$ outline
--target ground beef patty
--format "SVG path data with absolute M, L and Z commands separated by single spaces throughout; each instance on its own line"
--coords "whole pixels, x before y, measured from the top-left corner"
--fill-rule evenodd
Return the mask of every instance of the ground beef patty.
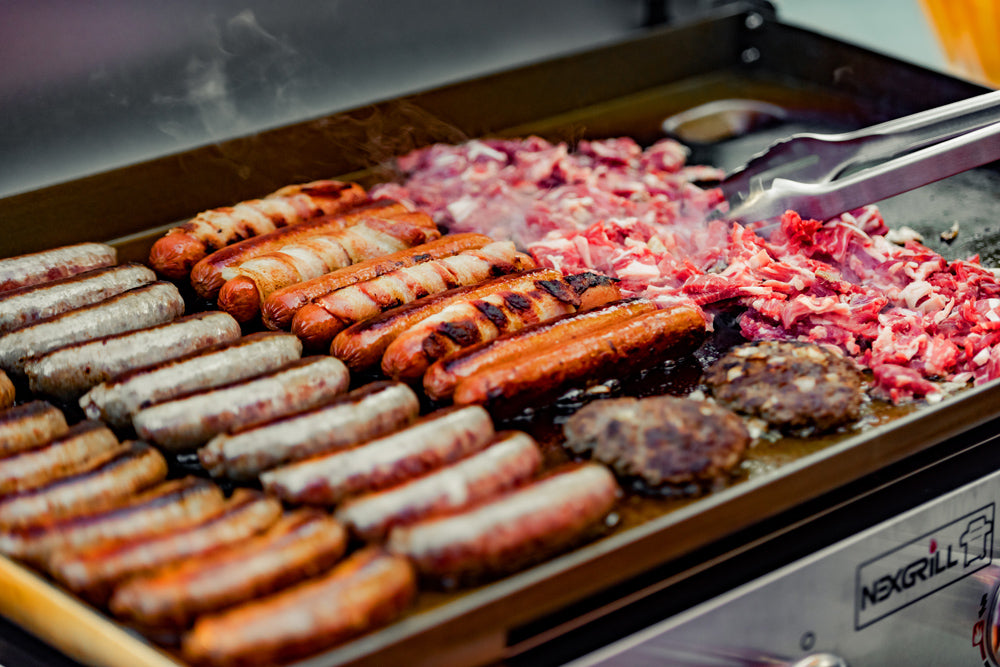
M 705 379 L 717 401 L 739 412 L 758 416 L 777 428 L 788 430 L 814 429 L 824 431 L 858 418 L 862 397 L 862 375 L 854 363 L 837 352 L 812 343 L 784 341 L 763 341 L 736 346 L 706 370 Z
M 733 468 L 738 465 L 750 441 L 750 436 L 742 420 L 730 410 L 711 403 L 667 396 L 658 396 L 643 399 L 627 398 L 602 400 L 589 404 L 570 417 L 563 428 L 567 447 L 578 454 L 590 453 L 591 458 L 611 466 L 619 475 L 640 481 L 639 490 L 659 491 L 678 490 L 690 493 L 709 489 L 728 478 Z

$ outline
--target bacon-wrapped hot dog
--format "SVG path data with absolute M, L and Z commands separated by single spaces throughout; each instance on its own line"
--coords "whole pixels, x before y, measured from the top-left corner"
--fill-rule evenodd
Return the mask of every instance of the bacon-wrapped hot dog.
M 611 285 L 610 297 L 619 298 L 611 278 L 600 281 L 537 281 L 531 289 L 500 291 L 479 298 L 453 304 L 440 312 L 425 319 L 401 334 L 386 348 L 382 361 L 382 370 L 391 377 L 404 380 L 414 380 L 420 378 L 431 363 L 449 354 L 483 341 L 493 340 L 502 334 L 576 311 L 581 302 L 581 295 L 573 286 L 581 284 L 585 292 L 596 284 L 604 294 Z
M 331 343 L 330 353 L 343 360 L 352 371 L 367 370 L 379 364 L 386 349 L 400 334 L 427 318 L 440 312 L 452 304 L 479 298 L 502 291 L 520 291 L 534 289 L 536 281 L 560 281 L 563 275 L 554 269 L 540 268 L 499 277 L 476 285 L 456 288 L 442 293 L 422 298 L 348 327 L 338 334 Z
M 449 587 L 515 571 L 567 549 L 584 537 L 589 529 L 600 523 L 613 507 L 621 491 L 612 473 L 599 463 L 569 464 L 531 484 L 509 492 L 461 513 L 427 520 L 392 529 L 386 546 L 391 552 L 407 556 L 423 577 Z
M 317 406 L 343 393 L 349 385 L 348 371 L 342 363 L 332 357 L 309 357 L 291 363 L 273 372 L 242 382 L 199 392 L 142 409 L 133 416 L 133 424 L 140 437 L 170 450 L 193 449 L 221 432 L 264 422 L 294 412 Z
M 27 286 L 39 284 L 71 276 L 95 269 L 114 265 L 117 260 L 116 249 L 103 243 L 81 243 L 39 252 L 0 259 L 0 293 Z
M 204 521 L 167 534 L 144 536 L 137 539 L 99 544 L 86 549 L 55 552 L 50 558 L 46 569 L 70 589 L 97 603 L 105 603 L 115 583 L 140 573 L 148 572 L 176 561 L 194 557 L 246 540 L 267 529 L 279 519 L 282 511 L 280 502 L 253 490 L 237 489 L 217 515 L 207 517 Z
M 170 230 L 152 246 L 149 261 L 150 265 L 162 275 L 175 280 L 186 277 L 194 265 L 210 252 L 244 239 L 273 231 L 278 228 L 299 223 L 316 217 L 338 213 L 366 200 L 367 195 L 359 185 L 329 180 L 321 180 L 298 185 L 287 186 L 261 199 L 244 201 L 231 207 L 223 207 L 202 212 L 184 224 Z
M 283 417 L 256 427 L 217 436 L 198 452 L 202 466 L 214 476 L 223 476 L 233 479 L 253 479 L 261 472 L 281 464 L 299 460 L 381 436 L 401 428 L 415 420 L 419 412 L 419 400 L 413 390 L 401 383 L 374 382 L 317 408 Z
M 350 324 L 375 316 L 388 309 L 457 287 L 476 284 L 491 278 L 535 267 L 529 256 L 516 251 L 513 242 L 494 242 L 496 243 L 455 255 L 396 270 L 379 277 L 352 285 L 315 299 L 313 303 L 300 309 L 293 320 L 292 331 L 302 339 L 307 346 L 316 347 L 329 344 L 337 333 Z
M 456 512 L 522 484 L 531 479 L 542 464 L 542 454 L 534 440 L 523 432 L 504 432 L 496 435 L 493 441 L 483 450 L 442 468 L 408 482 L 377 492 L 349 499 L 338 508 L 336 516 L 348 526 L 355 535 L 369 542 L 383 541 L 392 528 L 437 515 Z
M 46 401 L 37 400 L 0 411 L 0 459 L 38 447 L 69 431 L 63 412 Z
M 519 358 L 485 368 L 460 381 L 455 388 L 453 399 L 456 404 L 489 403 L 523 404 L 530 400 L 548 397 L 569 386 L 614 376 L 620 376 L 694 351 L 705 337 L 705 320 L 700 312 L 688 306 L 677 306 L 640 315 L 620 323 L 614 323 L 586 337 L 580 337 L 536 351 Z
M 0 333 L 5 333 L 73 309 L 96 303 L 131 289 L 156 281 L 155 272 L 142 265 L 133 263 L 96 269 L 50 282 L 20 288 L 0 294 Z
M 124 582 L 116 588 L 109 602 L 110 609 L 119 618 L 148 627 L 186 628 L 196 616 L 269 594 L 327 570 L 344 554 L 347 542 L 346 529 L 324 512 L 313 509 L 302 509 L 286 514 L 264 533 L 237 544 L 174 564 Z
M 266 298 L 262 306 L 263 323 L 270 329 L 289 329 L 298 310 L 317 298 L 358 282 L 369 280 L 398 269 L 456 254 L 463 251 L 483 247 L 493 241 L 485 235 L 470 233 L 446 234 L 438 239 L 390 254 L 363 261 L 309 280 L 277 290 Z M 330 341 L 325 341 L 323 345 L 328 346 Z
M 218 302 L 220 308 L 230 313 L 240 322 L 247 322 L 259 314 L 263 299 L 278 289 L 313 278 L 358 262 L 394 252 L 438 238 L 440 234 L 430 217 L 423 213 L 408 213 L 395 218 L 383 219 L 373 215 L 348 228 L 328 234 L 309 237 L 270 253 L 253 258 L 236 266 L 228 267 L 221 272 L 226 282 L 219 291 Z
M 410 605 L 416 593 L 416 579 L 411 565 L 403 558 L 388 555 L 373 546 L 356 552 L 327 574 L 289 589 L 219 614 L 199 618 L 183 642 L 183 657 L 196 664 L 227 665 L 268 664 L 281 663 L 337 644 L 392 621 Z
M 26 360 L 31 357 L 41 355 L 69 344 L 156 325 L 173 320 L 184 313 L 184 301 L 176 287 L 169 282 L 158 282 L 130 290 L 98 303 L 67 312 L 8 333 L 0 337 L 0 368 L 17 373 L 23 373 Z
M 216 311 L 187 316 L 156 326 L 99 338 L 66 346 L 27 361 L 25 367 L 31 389 L 68 402 L 75 399 L 94 386 L 135 369 L 166 361 L 187 353 L 195 352 L 214 344 L 231 342 L 239 339 L 241 332 L 239 324 L 228 314 Z
M 299 358 L 302 350 L 301 342 L 293 335 L 284 333 L 257 333 L 246 336 L 235 342 L 218 344 L 160 364 L 135 370 L 117 377 L 113 381 L 98 384 L 78 401 L 89 418 L 103 420 L 117 427 L 130 425 L 133 414 L 142 408 L 172 399 L 191 392 L 219 387 L 273 371 Z
M 190 276 L 192 286 L 201 297 L 214 300 L 225 281 L 222 274 L 224 269 L 268 253 L 279 251 L 282 247 L 299 242 L 312 236 L 328 234 L 342 230 L 373 215 L 388 219 L 408 213 L 409 209 L 401 203 L 389 200 L 380 200 L 352 208 L 337 214 L 324 216 L 247 239 L 218 250 L 199 261 L 192 269 Z
M 260 479 L 265 489 L 288 502 L 327 505 L 332 505 L 351 495 L 382 489 L 405 481 L 480 450 L 488 444 L 493 434 L 493 426 L 489 414 L 477 405 L 475 409 L 444 409 L 428 415 L 410 427 L 372 441 L 270 470 L 261 474 Z

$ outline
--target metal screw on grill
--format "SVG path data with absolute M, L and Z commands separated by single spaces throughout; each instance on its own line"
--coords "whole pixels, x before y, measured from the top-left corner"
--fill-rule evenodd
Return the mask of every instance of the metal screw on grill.
M 755 62 L 760 59 L 760 54 L 759 50 L 755 47 L 750 47 L 741 52 L 741 58 L 742 62 L 747 64 Z
M 763 17 L 759 13 L 751 12 L 745 17 L 745 27 L 750 30 L 755 30 L 759 28 L 763 25 L 764 21 Z

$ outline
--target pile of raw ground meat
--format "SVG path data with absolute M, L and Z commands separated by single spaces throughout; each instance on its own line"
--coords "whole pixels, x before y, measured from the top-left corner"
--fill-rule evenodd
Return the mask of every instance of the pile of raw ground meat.
M 838 346 L 874 374 L 874 392 L 897 403 L 923 396 L 933 401 L 953 384 L 980 383 L 1000 376 L 1000 283 L 993 272 L 978 265 L 978 257 L 950 262 L 914 240 L 900 246 L 885 239 L 888 229 L 876 207 L 865 207 L 826 222 L 804 219 L 789 211 L 766 239 L 748 228 L 709 218 L 722 199 L 718 189 L 702 189 L 693 183 L 720 177 L 714 168 L 686 165 L 686 148 L 669 139 L 644 149 L 628 138 L 581 142 L 575 150 L 534 137 L 526 139 L 473 141 L 460 145 L 433 145 L 397 159 L 403 181 L 377 186 L 375 195 L 405 200 L 428 212 L 451 232 L 476 231 L 500 239 L 513 239 L 541 264 L 570 273 L 591 270 L 620 278 L 623 294 L 644 296 L 664 305 L 686 302 L 703 308 L 710 323 L 714 310 L 739 308 L 741 333 L 750 340 L 805 340 Z

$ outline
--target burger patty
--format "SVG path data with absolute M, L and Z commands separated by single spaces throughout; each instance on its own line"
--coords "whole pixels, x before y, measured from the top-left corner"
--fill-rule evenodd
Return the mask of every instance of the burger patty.
M 861 373 L 853 361 L 834 351 L 812 343 L 785 341 L 762 341 L 736 346 L 707 369 L 704 379 L 717 401 L 739 412 L 760 417 L 776 428 L 787 430 L 813 429 L 825 431 L 858 418 L 863 397 Z
M 639 481 L 638 490 L 658 491 L 675 490 L 692 493 L 709 489 L 728 478 L 733 468 L 739 464 L 751 438 L 742 420 L 730 410 L 711 403 L 668 396 L 657 396 L 642 399 L 630 398 L 608 399 L 589 404 L 570 417 L 563 427 L 567 448 L 578 454 L 590 454 L 591 458 L 611 466 L 619 475 Z

